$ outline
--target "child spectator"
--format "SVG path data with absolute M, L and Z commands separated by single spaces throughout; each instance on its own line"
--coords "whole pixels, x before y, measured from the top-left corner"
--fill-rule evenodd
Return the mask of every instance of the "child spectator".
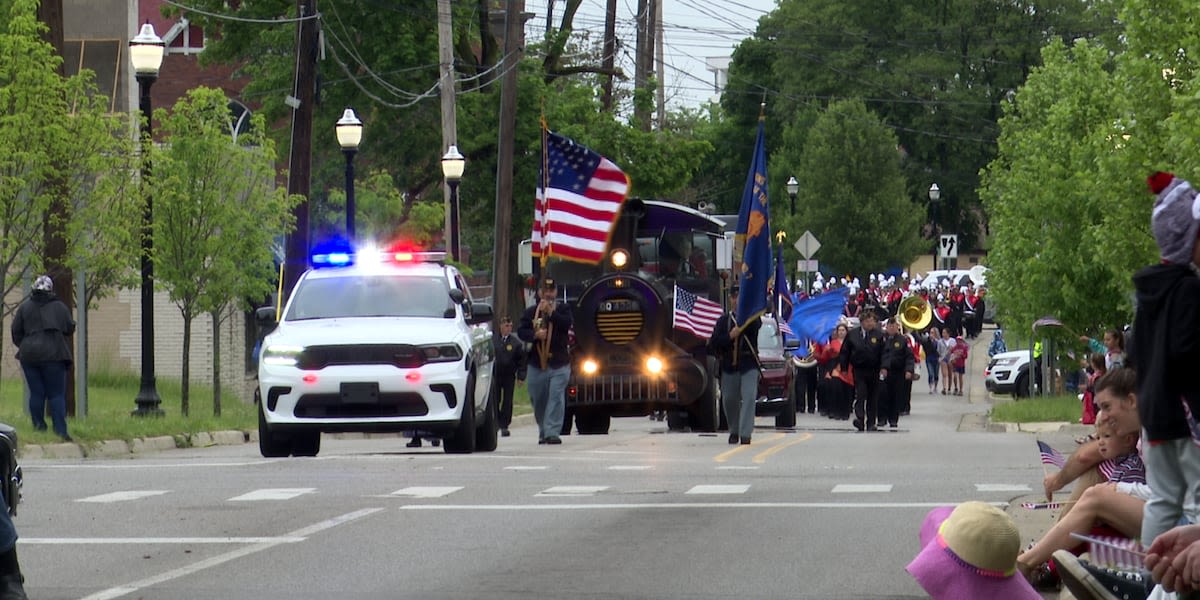
M 950 350 L 950 362 L 952 370 L 952 375 L 954 391 L 954 395 L 963 395 L 963 382 L 967 358 L 969 350 L 967 344 L 963 338 L 960 336 L 955 339 L 955 343 Z
M 1090 351 L 1104 354 L 1106 371 L 1123 367 L 1125 360 L 1125 351 L 1124 334 L 1116 329 L 1107 329 L 1104 334 L 1102 343 L 1096 339 L 1085 336 L 1080 337 L 1081 342 L 1086 343 Z
M 993 357 L 997 354 L 1007 352 L 1007 347 L 1001 329 L 996 329 L 994 333 L 992 342 L 989 346 L 988 353 L 989 358 Z
M 1097 434 L 1099 438 L 1099 450 L 1104 459 L 1097 467 L 1109 483 L 1116 484 L 1117 490 L 1143 500 L 1150 499 L 1150 489 L 1146 482 L 1146 468 L 1137 450 L 1138 432 L 1117 433 L 1111 425 L 1102 424 L 1097 427 Z
M 1200 413 L 1200 379 L 1196 374 L 1196 366 L 1200 361 L 1200 279 L 1196 272 L 1200 263 L 1200 245 L 1196 242 L 1200 229 L 1200 198 L 1190 183 L 1169 173 L 1157 172 L 1147 178 L 1150 188 L 1157 196 L 1152 210 L 1151 229 L 1160 252 L 1161 262 L 1141 269 L 1133 277 L 1136 293 L 1132 364 L 1137 373 L 1138 405 L 1144 435 L 1143 454 L 1153 495 L 1145 506 L 1141 535 L 1142 544 L 1149 547 L 1158 535 L 1174 527 L 1183 515 L 1185 502 L 1190 504 L 1200 490 L 1200 439 L 1196 418 Z
M 1095 382 L 1107 372 L 1105 356 L 1099 353 L 1093 353 L 1090 357 L 1089 373 L 1085 389 L 1081 397 L 1082 407 L 1081 424 L 1095 424 L 1096 421 L 1097 411 L 1094 400 L 1095 390 Z

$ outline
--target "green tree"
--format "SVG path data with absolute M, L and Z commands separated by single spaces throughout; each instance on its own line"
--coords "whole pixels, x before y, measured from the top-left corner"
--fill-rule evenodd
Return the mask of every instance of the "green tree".
M 61 60 L 40 36 L 46 27 L 36 19 L 37 1 L 17 0 L 7 6 L 0 29 L 0 292 L 6 297 L 35 271 L 44 269 L 42 250 L 46 224 L 65 216 L 47 213 L 55 194 L 68 194 L 63 204 L 74 207 L 67 227 L 68 257 L 73 269 L 85 269 L 89 275 L 88 299 L 96 298 L 128 275 L 137 255 L 128 241 L 141 210 L 138 195 L 129 192 L 129 143 L 126 121 L 108 113 L 106 104 L 96 95 L 90 71 L 65 79 L 56 73 Z
M 291 209 L 297 199 L 288 197 L 285 190 L 274 187 L 274 147 L 264 134 L 262 117 L 257 115 L 249 132 L 233 140 L 228 100 L 221 91 L 197 87 L 170 110 L 156 109 L 165 145 L 153 153 L 153 173 L 150 184 L 154 199 L 154 258 L 157 278 L 179 309 L 184 323 L 182 359 L 182 415 L 189 415 L 190 348 L 192 320 L 201 313 L 213 314 L 215 334 L 227 306 L 244 306 L 247 298 L 261 298 L 270 291 L 273 272 L 271 242 L 292 228 Z M 214 414 L 220 414 L 219 394 L 214 401 Z M 219 353 L 214 352 L 214 369 L 219 369 Z
M 958 232 L 964 248 L 978 247 L 977 225 L 986 222 L 976 190 L 979 170 L 994 157 L 1001 101 L 1018 88 L 1039 58 L 1039 48 L 1052 39 L 1095 38 L 1116 40 L 1111 3 L 1044 0 L 1025 2 L 950 0 L 934 3 L 907 1 L 882 3 L 872 0 L 781 0 L 778 7 L 760 20 L 755 36 L 741 43 L 734 54 L 721 104 L 729 126 L 713 130 L 719 151 L 708 156 L 696 184 L 719 190 L 722 200 L 740 193 L 729 188 L 744 178 L 745 167 L 729 157 L 748 157 L 753 139 L 753 123 L 763 102 L 774 135 L 767 150 L 778 164 L 795 163 L 818 116 L 839 99 L 859 98 L 895 133 L 905 158 L 901 164 L 909 194 L 924 214 L 928 206 L 927 188 L 935 180 L 944 192 L 938 223 L 946 230 Z
M 986 170 L 982 190 L 996 237 L 988 261 L 993 267 L 988 281 L 1005 321 L 1028 323 L 1044 315 L 1054 315 L 1075 330 L 1090 331 L 1127 322 L 1129 307 L 1121 290 L 1128 290 L 1128 274 L 1121 278 L 1107 264 L 1099 249 L 1105 214 L 1114 201 L 1106 183 L 1095 176 L 1098 158 L 1116 150 L 1120 141 L 1111 135 L 1116 102 L 1111 92 L 1115 83 L 1107 49 L 1082 40 L 1071 49 L 1056 41 L 1043 50 L 1043 66 L 1033 71 L 1001 122 L 1000 155 Z
M 895 136 L 860 100 L 834 102 L 808 132 L 808 141 L 794 171 L 800 184 L 795 218 L 787 217 L 787 205 L 776 201 L 772 212 L 775 228 L 790 231 L 810 230 L 821 242 L 820 260 L 834 270 L 845 273 L 876 272 L 883 267 L 905 267 L 927 247 L 918 234 L 922 215 L 906 193 Z M 784 197 L 781 177 L 775 176 L 771 194 L 776 199 Z

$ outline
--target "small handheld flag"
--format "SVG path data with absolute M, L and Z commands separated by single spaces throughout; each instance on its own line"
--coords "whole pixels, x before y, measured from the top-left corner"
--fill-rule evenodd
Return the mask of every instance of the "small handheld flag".
M 673 316 L 674 328 L 688 331 L 699 337 L 707 339 L 711 337 L 716 323 L 723 312 L 721 306 L 716 303 L 676 286 L 674 290 L 675 294 L 675 300 Z
M 1041 462 L 1045 465 L 1052 465 L 1062 469 L 1066 463 L 1066 459 L 1061 453 L 1054 449 L 1044 442 L 1038 440 L 1037 442 L 1039 449 Z

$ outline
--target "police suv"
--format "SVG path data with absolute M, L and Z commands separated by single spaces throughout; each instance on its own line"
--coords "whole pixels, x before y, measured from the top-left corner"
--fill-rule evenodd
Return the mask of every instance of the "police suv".
M 313 252 L 310 269 L 300 277 L 275 327 L 263 340 L 258 370 L 259 446 L 263 457 L 317 456 L 322 432 L 419 432 L 422 436 L 443 438 L 447 454 L 495 450 L 498 439 L 497 397 L 493 389 L 494 348 L 488 324 L 493 315 L 490 305 L 473 302 L 466 281 L 455 267 L 443 264 L 444 253 L 424 253 L 393 249 L 384 251 L 342 249 Z M 259 319 L 274 320 L 274 307 L 259 309 Z

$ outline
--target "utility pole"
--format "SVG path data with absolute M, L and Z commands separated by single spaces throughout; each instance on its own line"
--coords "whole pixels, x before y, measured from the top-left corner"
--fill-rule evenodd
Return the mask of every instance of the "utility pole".
M 548 37 L 554 29 L 553 24 L 553 19 L 555 0 L 548 0 L 547 6 L 546 29 L 546 36 Z
M 43 255 L 45 259 L 44 267 L 53 280 L 55 294 L 72 312 L 75 308 L 74 276 L 67 264 L 67 244 L 65 227 L 70 218 L 71 211 L 67 201 L 69 191 L 65 180 L 61 176 L 57 176 L 47 184 L 53 190 L 51 202 L 43 222 Z M 50 44 L 59 57 L 64 57 L 64 29 L 62 0 L 41 0 L 38 7 L 38 19 L 48 26 L 43 35 L 43 40 Z M 68 372 L 66 392 L 66 407 L 68 416 L 76 416 L 76 391 L 78 387 L 74 377 Z M 64 62 L 60 62 L 57 71 L 58 77 L 65 77 Z M 77 332 L 76 337 L 82 336 L 84 332 Z
M 657 122 L 659 131 L 663 130 L 665 123 L 665 77 L 663 26 L 663 0 L 652 0 L 655 9 L 654 18 L 655 43 L 656 69 Z
M 659 0 L 638 0 L 637 31 L 637 43 L 635 61 L 635 92 L 634 119 L 640 129 L 644 131 L 651 131 L 651 115 L 650 108 L 638 94 L 645 94 L 654 70 L 655 28 L 655 5 Z
M 511 233 L 513 205 L 513 181 L 515 138 L 515 126 L 517 110 L 517 69 L 523 50 L 524 0 L 507 0 L 506 11 L 501 96 L 498 141 L 493 272 L 493 301 L 495 315 L 512 316 L 512 311 L 509 306 L 514 270 Z
M 616 46 L 615 25 L 617 5 L 617 0 L 608 0 L 606 10 L 602 60 L 604 70 L 606 74 L 602 88 L 602 109 L 608 113 L 613 109 L 613 86 Z
M 301 195 L 304 199 L 294 207 L 295 230 L 287 239 L 282 291 L 283 295 L 278 301 L 281 308 L 307 265 L 309 246 L 309 205 L 312 151 L 312 127 L 316 89 L 316 63 L 318 48 L 318 19 L 309 18 L 297 23 L 297 59 L 293 93 L 286 101 L 292 109 L 292 122 L 288 169 L 288 193 Z M 299 16 L 310 17 L 317 14 L 316 0 L 297 0 Z
M 437 17 L 439 53 L 441 116 L 443 144 L 435 156 L 440 159 L 443 153 L 452 145 L 457 145 L 456 110 L 456 83 L 453 60 L 453 36 L 450 0 L 437 0 Z M 451 214 L 451 190 L 449 185 L 443 185 L 443 202 L 445 207 L 444 238 L 448 253 L 454 251 L 449 247 L 452 237 L 451 224 L 457 221 L 457 216 Z M 461 261 L 461 256 L 455 258 Z

